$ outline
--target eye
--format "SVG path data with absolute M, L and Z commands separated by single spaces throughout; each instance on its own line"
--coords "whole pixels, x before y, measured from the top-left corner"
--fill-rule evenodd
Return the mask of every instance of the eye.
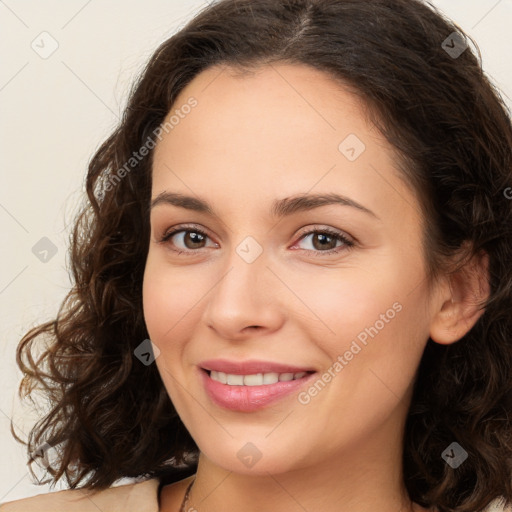
M 308 240 L 309 248 L 301 248 L 311 253 L 315 256 L 321 256 L 340 252 L 351 248 L 356 244 L 341 232 L 328 228 L 318 228 L 306 232 L 302 234 L 299 241 Z M 205 245 L 209 237 L 206 232 L 194 226 L 179 226 L 166 232 L 157 242 L 171 245 L 171 250 L 179 254 L 188 252 L 193 253 L 207 247 Z M 214 243 L 210 246 L 218 247 L 218 244 Z M 291 247 L 293 248 L 297 247 L 298 243 Z
M 307 244 L 310 247 L 302 250 L 310 251 L 315 256 L 320 256 L 328 254 L 338 253 L 343 250 L 347 250 L 353 247 L 356 244 L 352 241 L 341 232 L 328 228 L 324 228 L 320 229 L 314 229 L 302 234 L 300 240 L 309 240 Z
M 186 252 L 193 252 L 205 248 L 206 240 L 210 238 L 204 231 L 195 227 L 190 227 L 180 226 L 166 232 L 158 241 L 160 243 L 179 247 L 176 249 L 171 247 L 171 249 L 179 254 Z M 214 248 L 219 245 L 217 244 L 213 243 Z

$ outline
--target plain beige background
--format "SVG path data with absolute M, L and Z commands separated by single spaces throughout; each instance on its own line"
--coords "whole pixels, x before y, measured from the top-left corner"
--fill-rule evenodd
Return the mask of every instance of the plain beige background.
M 15 413 L 17 427 L 26 432 L 31 416 L 18 405 L 15 396 L 21 375 L 15 364 L 15 348 L 21 336 L 33 325 L 54 316 L 70 285 L 66 268 L 66 256 L 69 227 L 82 193 L 86 166 L 95 149 L 114 127 L 122 112 L 130 85 L 157 45 L 185 24 L 207 2 L 200 0 L 147 0 L 143 2 L 112 0 L 70 0 L 66 1 L 0 0 L 1 61 L 0 80 L 1 152 L 0 225 L 2 234 L 0 276 L 0 321 L 2 335 L 0 349 L 0 503 L 49 491 L 50 487 L 33 485 L 27 470 L 25 449 L 11 438 L 9 427 L 11 418 Z M 484 69 L 501 90 L 508 104 L 512 107 L 512 0 L 437 0 L 433 2 L 474 38 L 481 49 Z M 66 487 L 61 483 L 55 490 Z

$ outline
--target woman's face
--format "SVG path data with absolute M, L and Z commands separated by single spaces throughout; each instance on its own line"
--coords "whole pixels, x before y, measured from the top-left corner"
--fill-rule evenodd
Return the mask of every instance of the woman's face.
M 229 69 L 212 68 L 198 75 L 181 93 L 174 105 L 172 127 L 155 147 L 152 190 L 151 237 L 144 279 L 144 312 L 149 335 L 161 353 L 155 360 L 166 388 L 180 416 L 204 455 L 215 464 L 239 473 L 281 472 L 335 460 L 357 448 L 372 460 L 398 451 L 413 380 L 428 336 L 433 309 L 427 286 L 422 241 L 422 222 L 417 198 L 398 176 L 390 146 L 365 117 L 358 100 L 320 72 L 305 66 L 280 64 L 261 68 L 256 74 L 234 77 Z M 312 372 L 294 381 L 287 380 L 302 370 Z M 222 370 L 231 375 L 208 374 L 204 368 Z M 160 242 L 172 229 L 178 232 Z M 187 103 L 195 107 L 179 109 Z M 241 363 L 259 361 L 244 367 Z

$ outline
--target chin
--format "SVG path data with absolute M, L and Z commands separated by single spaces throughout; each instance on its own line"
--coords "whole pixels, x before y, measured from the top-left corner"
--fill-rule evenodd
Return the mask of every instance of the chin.
M 251 441 L 246 438 L 240 439 L 234 438 L 220 447 L 218 443 L 215 447 L 203 449 L 203 445 L 198 445 L 201 451 L 201 455 L 209 459 L 211 463 L 221 467 L 227 471 L 233 472 L 239 474 L 258 476 L 268 476 L 268 474 L 275 474 L 284 473 L 298 468 L 301 464 L 297 452 L 290 446 L 286 446 L 282 444 L 278 446 L 268 440 L 264 441 Z M 293 453 L 293 458 L 290 458 L 290 453 Z

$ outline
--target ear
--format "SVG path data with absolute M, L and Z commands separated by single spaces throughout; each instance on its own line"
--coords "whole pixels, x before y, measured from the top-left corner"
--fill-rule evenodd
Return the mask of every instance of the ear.
M 472 257 L 460 268 L 454 272 L 446 275 L 440 286 L 438 298 L 436 302 L 436 309 L 430 325 L 430 336 L 433 341 L 442 344 L 451 344 L 461 339 L 472 328 L 483 313 L 482 303 L 488 298 L 490 293 L 489 274 L 489 258 L 487 253 L 483 252 Z

